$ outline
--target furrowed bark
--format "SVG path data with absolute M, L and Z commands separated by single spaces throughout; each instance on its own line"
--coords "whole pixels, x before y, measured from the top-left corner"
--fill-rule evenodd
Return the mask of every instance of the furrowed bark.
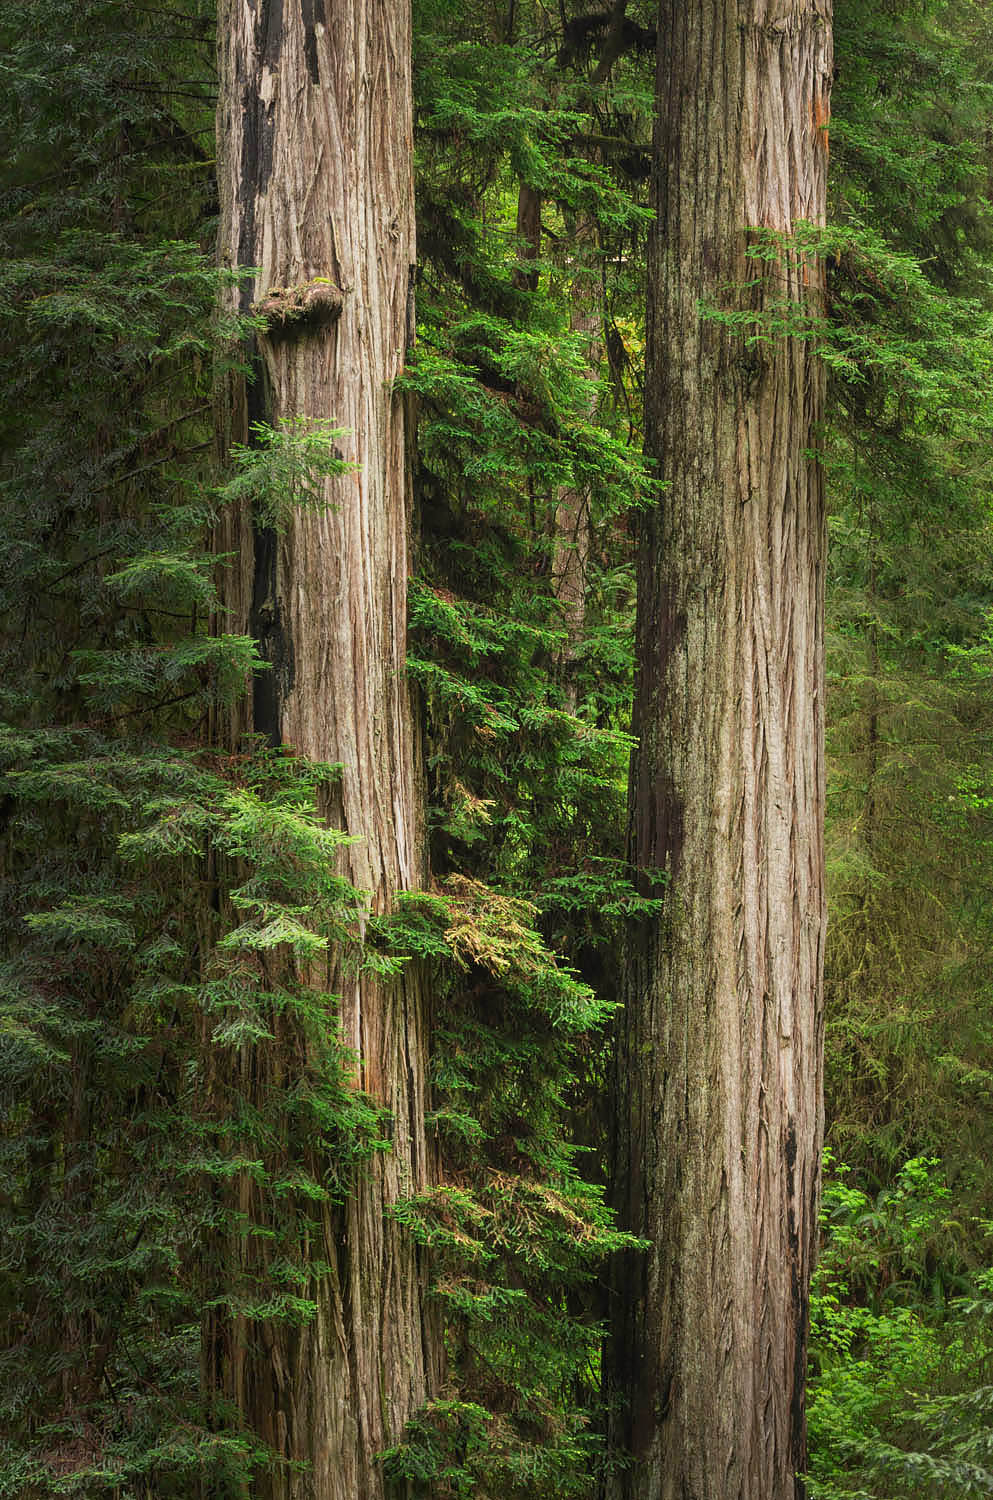
M 355 471 L 326 481 L 327 511 L 296 510 L 278 535 L 240 511 L 229 516 L 217 548 L 236 553 L 224 589 L 239 628 L 251 631 L 272 668 L 256 681 L 251 723 L 240 724 L 313 760 L 341 763 L 342 777 L 325 810 L 334 824 L 362 840 L 344 850 L 341 873 L 370 896 L 371 912 L 389 911 L 393 891 L 417 889 L 426 879 L 421 749 L 405 671 L 405 622 L 411 527 L 403 400 L 392 388 L 413 338 L 412 293 L 414 246 L 409 0 L 300 0 L 222 0 L 219 16 L 221 95 L 218 121 L 222 264 L 260 269 L 241 297 L 266 321 L 256 344 L 257 379 L 248 388 L 235 382 L 226 410 L 227 439 L 248 441 L 248 420 L 305 417 L 345 430 L 338 447 Z M 334 1268 L 317 1286 L 316 1321 L 292 1338 L 269 1327 L 233 1360 L 232 1390 L 252 1423 L 288 1458 L 304 1460 L 307 1472 L 276 1475 L 274 1493 L 317 1500 L 372 1500 L 383 1492 L 374 1459 L 439 1382 L 440 1341 L 425 1305 L 425 1269 L 411 1241 L 388 1216 L 389 1205 L 428 1184 L 434 1170 L 424 1124 L 428 1025 L 426 992 L 414 968 L 392 983 L 348 972 L 337 959 L 314 983 L 339 995 L 342 1037 L 360 1059 L 357 1082 L 390 1112 L 393 1148 L 361 1170 L 342 1209 L 326 1214 L 323 1243 L 313 1253 Z
M 790 231 L 799 220 L 823 224 L 831 57 L 830 0 L 663 0 L 660 16 L 655 157 L 657 218 L 650 247 L 645 441 L 668 487 L 642 526 L 639 553 L 638 660 L 630 833 L 630 856 L 644 871 L 668 873 L 662 918 L 642 925 L 629 949 L 618 1051 L 617 1201 L 623 1224 L 653 1241 L 648 1256 L 628 1258 L 615 1277 L 611 1373 L 622 1404 L 613 1439 L 634 1461 L 610 1481 L 614 1500 L 794 1500 L 805 1461 L 804 1385 L 809 1281 L 815 1250 L 822 1131 L 823 773 L 823 504 L 821 471 L 811 453 L 822 411 L 823 377 L 809 342 L 778 334 L 750 347 L 734 328 L 701 314 L 701 306 L 761 310 L 784 298 L 819 306 L 823 274 L 814 260 L 786 249 L 766 263 L 745 257 L 751 229 Z

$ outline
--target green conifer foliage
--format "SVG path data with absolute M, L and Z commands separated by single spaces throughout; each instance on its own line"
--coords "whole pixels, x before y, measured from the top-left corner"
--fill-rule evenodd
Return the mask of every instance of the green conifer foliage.
M 811 1494 L 824 1500 L 867 1495 L 913 1499 L 990 1493 L 989 1341 L 980 1313 L 988 1280 L 990 1026 L 988 884 L 989 685 L 988 636 L 993 575 L 988 500 L 992 408 L 989 399 L 990 267 L 987 142 L 990 102 L 980 13 L 968 5 L 878 6 L 862 3 L 837 10 L 833 139 L 834 245 L 828 250 L 834 402 L 827 452 L 832 500 L 829 592 L 829 774 L 827 827 L 831 894 L 827 966 L 827 1112 L 829 1141 L 850 1170 L 830 1171 L 825 1194 L 825 1251 L 812 1305 Z
M 975 1203 L 988 1213 L 989 962 L 991 933 L 985 903 L 990 695 L 984 670 L 993 570 L 987 499 L 993 408 L 990 403 L 990 223 L 986 202 L 985 132 L 990 101 L 968 9 L 934 5 L 898 11 L 863 6 L 839 17 L 834 197 L 841 229 L 831 277 L 832 313 L 837 329 L 834 434 L 827 450 L 832 492 L 829 844 L 832 872 L 832 914 L 828 956 L 828 1101 L 835 1147 L 878 1187 L 910 1154 L 952 1155 Z
M 434 1293 L 445 1305 L 450 1382 L 385 1460 L 399 1494 L 562 1496 L 592 1493 L 603 1451 L 595 1420 L 602 1310 L 596 1279 L 607 1255 L 631 1242 L 611 1227 L 596 1160 L 576 1148 L 600 1143 L 591 1083 L 602 1081 L 606 1025 L 613 1010 L 613 943 L 625 918 L 645 909 L 622 862 L 632 610 L 629 527 L 650 483 L 632 440 L 625 405 L 638 352 L 636 296 L 625 254 L 641 243 L 643 183 L 590 151 L 610 115 L 617 132 L 648 133 L 649 70 L 636 53 L 619 63 L 613 91 L 591 83 L 599 53 L 563 61 L 564 35 L 539 6 L 455 16 L 448 7 L 421 5 L 415 45 L 419 216 L 418 349 L 405 381 L 420 418 L 416 483 L 422 534 L 419 574 L 411 590 L 411 669 L 426 705 L 433 893 L 409 900 L 382 940 L 436 960 L 435 1116 L 444 1167 L 440 1186 L 402 1209 L 410 1228 L 435 1252 Z M 588 494 L 591 532 L 582 636 L 568 660 L 566 620 L 554 587 L 556 498 L 564 489 Z M 595 282 L 613 349 L 613 368 L 588 369 L 588 338 L 570 328 L 570 296 L 579 275 Z M 541 228 L 524 278 L 516 216 L 521 184 L 541 200 Z
M 813 1500 L 855 1500 L 866 1495 L 926 1500 L 988 1494 L 993 1483 L 990 1379 L 993 1368 L 988 1316 L 990 1270 L 975 1271 L 975 1227 L 955 1216 L 954 1194 L 934 1159 L 916 1158 L 905 1163 L 889 1185 L 872 1198 L 856 1185 L 845 1168 L 832 1170 L 825 1191 L 825 1246 L 812 1294 L 811 1493 Z

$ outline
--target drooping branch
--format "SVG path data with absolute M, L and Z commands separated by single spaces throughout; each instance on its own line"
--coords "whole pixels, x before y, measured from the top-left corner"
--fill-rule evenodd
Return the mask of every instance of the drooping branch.
M 611 10 L 595 12 L 572 18 L 565 24 L 562 44 L 557 59 L 560 66 L 566 66 L 587 59 L 596 47 L 599 51 L 599 61 L 592 80 L 595 87 L 604 82 L 617 59 L 625 52 L 648 53 L 655 49 L 657 29 L 643 27 L 626 15 L 627 0 L 616 0 Z

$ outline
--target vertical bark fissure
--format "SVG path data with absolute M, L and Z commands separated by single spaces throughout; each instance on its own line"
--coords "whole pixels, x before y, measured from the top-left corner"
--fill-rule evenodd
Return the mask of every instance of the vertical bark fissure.
M 358 840 L 342 854 L 341 873 L 369 895 L 371 913 L 389 911 L 393 892 L 418 888 L 426 879 L 421 746 L 405 673 L 406 585 L 410 567 L 411 526 L 404 402 L 392 389 L 409 345 L 414 247 L 409 0 L 348 0 L 329 8 L 322 0 L 222 0 L 219 17 L 221 91 L 218 124 L 222 264 L 259 267 L 246 299 L 270 318 L 257 340 L 268 422 L 302 417 L 343 430 L 337 446 L 355 469 L 326 481 L 326 509 L 296 510 L 277 535 L 237 509 L 227 516 L 217 549 L 235 554 L 224 580 L 225 601 L 242 629 L 250 628 L 274 666 L 255 690 L 255 724 L 237 723 L 235 734 L 254 727 L 309 759 L 341 764 L 341 778 L 324 811 Z M 425 1270 L 419 1251 L 389 1215 L 389 1205 L 428 1184 L 433 1165 L 424 1123 L 427 1089 L 427 993 L 416 969 L 389 983 L 354 971 L 337 958 L 314 983 L 338 995 L 342 1038 L 359 1058 L 357 1081 L 389 1112 L 392 1149 L 361 1169 L 344 1204 L 327 1212 L 315 1258 L 333 1266 L 318 1287 L 315 1322 L 293 1336 L 271 1327 L 248 1355 L 242 1397 L 248 1417 L 285 1455 L 310 1467 L 275 1476 L 274 1493 L 317 1500 L 373 1500 L 383 1492 L 375 1459 L 439 1382 L 440 1340 L 425 1298 Z M 236 381 L 223 419 L 229 439 L 246 441 L 250 399 Z M 268 311 L 287 296 L 309 313 L 288 320 Z
M 650 243 L 646 444 L 669 488 L 642 525 L 639 548 L 638 661 L 630 834 L 633 859 L 669 875 L 661 920 L 643 925 L 630 944 L 618 1052 L 617 1200 L 625 1224 L 654 1243 L 632 1283 L 629 1265 L 615 1283 L 613 1378 L 628 1406 L 614 1433 L 636 1461 L 611 1482 L 617 1500 L 793 1500 L 805 1449 L 803 1390 L 809 1277 L 815 1249 L 818 1167 L 822 1131 L 823 769 L 822 609 L 824 524 L 821 473 L 811 457 L 822 406 L 822 375 L 808 343 L 778 336 L 755 347 L 700 307 L 761 311 L 772 301 L 820 297 L 820 267 L 785 247 L 772 263 L 746 257 L 749 229 L 790 232 L 798 221 L 824 223 L 831 0 L 707 0 L 690 7 L 668 0 L 660 12 L 655 165 L 656 226 Z

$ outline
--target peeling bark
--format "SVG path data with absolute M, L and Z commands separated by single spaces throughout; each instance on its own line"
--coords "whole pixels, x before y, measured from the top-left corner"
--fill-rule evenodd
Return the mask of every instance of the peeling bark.
M 646 444 L 669 488 L 642 524 L 639 553 L 638 661 L 630 834 L 632 859 L 668 876 L 662 919 L 644 923 L 630 944 L 618 1052 L 617 1200 L 623 1225 L 653 1241 L 648 1256 L 627 1258 L 615 1277 L 612 1360 L 613 1384 L 626 1403 L 613 1437 L 635 1460 L 610 1482 L 613 1500 L 795 1500 L 805 1459 L 804 1378 L 809 1280 L 815 1249 L 822 1130 L 823 776 L 823 499 L 820 467 L 810 456 L 822 411 L 823 375 L 808 343 L 780 336 L 749 350 L 734 329 L 700 315 L 699 305 L 759 309 L 782 297 L 818 300 L 822 268 L 786 249 L 773 263 L 746 259 L 747 231 L 756 225 L 789 233 L 798 220 L 823 224 L 831 57 L 830 0 L 664 0 L 660 13 L 655 160 L 657 220 L 650 245 Z
M 345 430 L 338 447 L 355 471 L 326 481 L 327 510 L 298 510 L 280 534 L 257 528 L 243 510 L 228 517 L 217 550 L 236 554 L 223 588 L 238 629 L 250 629 L 274 669 L 257 677 L 252 722 L 235 724 L 234 734 L 253 729 L 313 760 L 341 763 L 341 781 L 324 810 L 333 823 L 361 840 L 343 852 L 341 873 L 369 895 L 371 912 L 389 911 L 393 891 L 418 888 L 426 879 L 421 745 L 405 673 L 406 589 L 410 570 L 411 518 L 403 399 L 392 388 L 412 339 L 410 294 L 414 256 L 409 0 L 222 0 L 219 16 L 220 98 L 218 132 L 222 264 L 260 269 L 241 297 L 267 320 L 257 337 L 255 383 L 233 385 L 223 418 L 226 440 L 247 441 L 250 418 L 308 417 Z M 424 1123 L 427 1094 L 427 997 L 416 969 L 392 983 L 350 973 L 335 959 L 313 982 L 339 995 L 343 1040 L 360 1058 L 358 1081 L 391 1115 L 392 1149 L 362 1168 L 342 1209 L 326 1213 L 323 1242 L 313 1253 L 333 1267 L 319 1285 L 316 1321 L 293 1337 L 266 1325 L 247 1351 L 235 1351 L 229 1383 L 250 1421 L 281 1453 L 310 1467 L 274 1477 L 273 1494 L 310 1500 L 376 1500 L 383 1490 L 374 1459 L 440 1382 L 440 1338 L 426 1303 L 422 1255 L 388 1215 L 388 1205 L 429 1184 L 434 1168 Z

